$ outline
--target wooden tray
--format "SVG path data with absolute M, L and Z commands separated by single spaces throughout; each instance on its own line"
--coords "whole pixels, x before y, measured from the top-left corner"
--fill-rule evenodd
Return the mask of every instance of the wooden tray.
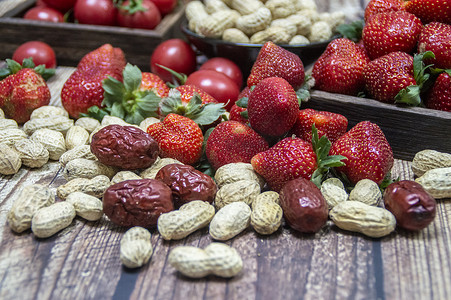
M 7 11 L 2 13 L 0 8 L 0 28 L 1 36 L 0 59 L 10 58 L 17 47 L 23 43 L 32 40 L 38 40 L 48 43 L 56 51 L 58 65 L 75 66 L 86 53 L 108 43 L 123 50 L 129 63 L 139 66 L 143 71 L 150 70 L 150 58 L 151 54 L 158 44 L 167 39 L 174 37 L 182 38 L 183 36 L 180 30 L 180 24 L 184 17 L 185 1 L 181 1 L 172 13 L 165 16 L 157 27 L 153 30 L 135 29 L 119 27 L 90 25 L 67 23 L 53 23 L 22 19 L 24 13 L 35 4 L 36 0 L 26 0 L 24 1 L 16 1 L 13 7 L 11 1 L 6 1 L 3 5 Z M 1 8 L 3 1 L 0 1 Z
M 395 105 L 382 103 L 372 99 L 362 98 L 330 93 L 321 91 L 312 91 L 311 100 L 302 107 L 339 113 L 347 117 L 349 121 L 349 128 L 361 121 L 367 120 L 378 124 L 385 134 L 394 152 L 395 158 L 407 160 L 411 160 L 417 152 L 426 149 L 431 149 L 443 152 L 451 153 L 451 112 L 441 111 L 418 107 L 400 107 Z

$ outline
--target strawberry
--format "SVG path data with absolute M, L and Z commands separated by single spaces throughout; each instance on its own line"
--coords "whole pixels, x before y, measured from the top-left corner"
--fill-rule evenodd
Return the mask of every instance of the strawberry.
M 251 159 L 251 163 L 255 171 L 265 179 L 271 189 L 278 192 L 286 182 L 300 177 L 311 180 L 319 187 L 330 167 L 343 166 L 342 160 L 344 156 L 328 156 L 331 145 L 330 141 L 324 136 L 320 140 L 315 127 L 312 125 L 312 140 L 308 141 L 295 137 L 288 137 L 283 139 L 267 150 L 257 154 Z
M 160 115 L 164 117 L 172 113 L 174 113 L 185 116 L 193 120 L 204 129 L 206 129 L 210 126 L 214 126 L 214 124 L 218 123 L 222 120 L 222 116 L 225 112 L 224 103 L 219 103 L 212 97 L 201 89 L 190 85 L 182 85 L 170 90 L 168 97 L 162 99 L 159 105 Z
M 312 72 L 312 76 L 315 80 L 315 88 L 324 91 L 349 95 L 356 95 L 364 89 L 363 69 L 370 60 L 364 50 L 349 39 L 343 38 L 339 38 L 329 43 L 326 49 L 314 64 Z
M 433 56 L 432 52 L 427 52 L 423 54 L 416 55 L 413 57 L 406 53 L 398 51 L 387 54 L 374 60 L 367 64 L 364 70 L 364 76 L 366 89 L 373 98 L 381 102 L 394 103 L 403 103 L 415 106 L 421 104 L 420 93 L 423 83 L 427 80 L 429 75 L 424 73 L 426 68 L 422 60 Z
M 233 120 L 236 121 L 249 125 L 248 115 L 247 112 L 247 108 L 245 107 L 238 106 L 240 99 L 245 98 L 244 102 L 245 101 L 247 101 L 250 94 L 251 90 L 247 85 L 240 93 L 238 97 L 238 101 L 233 105 L 231 109 L 230 108 L 229 120 Z
M 418 52 L 423 53 L 421 52 L 431 51 L 435 54 L 435 59 L 427 60 L 426 63 L 434 64 L 434 67 L 438 68 L 447 69 L 451 69 L 451 25 L 437 22 L 431 22 L 423 27 L 419 37 L 418 46 Z
M 393 11 L 391 12 L 379 13 L 370 18 L 363 28 L 362 37 L 365 48 L 370 58 L 375 59 L 391 52 L 400 51 L 408 53 L 412 53 L 415 48 L 422 28 L 422 24 L 419 18 L 412 14 L 404 11 Z
M 28 121 L 33 110 L 39 107 L 49 104 L 51 96 L 50 90 L 42 76 L 37 73 L 34 69 L 24 68 L 0 81 L 0 106 L 3 110 L 7 118 L 14 119 L 17 123 L 21 124 Z
M 309 142 L 312 140 L 312 126 L 314 123 L 318 132 L 318 136 L 321 137 L 324 135 L 330 140 L 331 144 L 347 131 L 348 121 L 346 117 L 340 114 L 324 111 L 317 111 L 313 109 L 304 109 L 299 111 L 297 121 L 291 129 L 289 133 L 293 134 L 302 139 Z
M 449 23 L 451 22 L 451 2 L 448 0 L 411 0 L 406 2 L 405 6 L 405 10 L 417 16 L 425 24 L 436 21 L 436 22 Z
M 147 128 L 147 132 L 158 142 L 160 149 L 160 156 L 166 158 L 174 158 L 185 164 L 193 165 L 200 160 L 202 153 L 203 135 L 199 126 L 192 120 L 186 117 L 175 114 L 170 114 L 165 117 L 163 121 L 159 123 L 154 123 Z
M 101 121 L 104 115 L 112 115 L 123 119 L 130 124 L 138 124 L 148 117 L 158 117 L 158 109 L 161 98 L 160 94 L 166 96 L 169 94 L 169 90 L 164 81 L 154 74 L 145 72 L 143 74 L 138 67 L 127 63 L 123 71 L 123 82 L 116 79 L 110 76 L 103 80 L 102 87 L 104 91 L 104 98 L 102 102 L 103 108 L 97 106 L 93 106 L 88 109 L 88 114 L 81 113 L 80 116 L 88 116 L 96 118 Z
M 237 121 L 243 124 L 249 125 L 249 121 L 247 117 L 247 108 L 241 107 L 236 104 L 234 104 L 230 110 L 229 116 L 229 120 L 233 121 Z
M 239 162 L 250 163 L 252 157 L 260 152 L 265 151 L 269 148 L 267 141 L 250 127 L 237 121 L 225 121 L 216 126 L 210 134 L 207 141 L 206 148 L 206 157 L 215 170 L 226 164 Z
M 269 77 L 279 77 L 283 78 L 291 84 L 295 90 L 301 87 L 304 82 L 305 78 L 304 66 L 299 56 L 271 42 L 266 42 L 262 47 L 253 65 L 249 76 L 247 80 L 247 86 L 251 87 L 258 84 L 262 80 Z
M 285 79 L 277 77 L 270 77 L 264 79 L 257 84 L 249 96 L 247 107 L 249 119 L 252 128 L 259 133 L 266 136 L 281 136 L 289 130 L 295 123 L 299 109 L 299 105 L 296 93 L 291 85 Z
M 382 131 L 377 124 L 366 121 L 362 121 L 357 124 L 332 144 L 330 151 L 330 155 L 341 155 L 347 158 L 345 165 L 337 168 L 338 171 L 344 173 L 352 184 L 356 184 L 359 180 L 367 178 L 374 181 L 379 184 L 385 177 L 392 168 L 394 161 L 392 150 Z
M 146 90 L 151 90 L 153 91 L 161 98 L 167 97 L 169 93 L 169 88 L 165 82 L 157 75 L 149 72 L 142 72 L 142 79 L 140 89 L 141 91 Z
M 434 85 L 433 85 L 426 98 L 426 106 L 429 108 L 438 110 L 447 111 L 451 112 L 451 68 L 441 73 L 440 74 L 435 81 Z
M 365 8 L 364 15 L 364 19 L 366 23 L 372 16 L 377 14 L 380 13 L 394 11 L 405 11 L 405 7 L 404 2 L 403 0 L 370 0 Z
M 218 103 L 218 101 L 213 97 L 209 94 L 200 88 L 193 85 L 184 85 L 186 84 L 175 87 L 180 93 L 181 95 L 181 102 L 186 105 L 187 105 L 193 96 L 195 92 L 196 93 L 200 96 L 202 103 L 202 104 L 211 103 Z
M 74 118 L 78 118 L 80 113 L 87 113 L 89 107 L 94 106 L 100 107 L 104 97 L 103 92 L 102 81 L 110 76 L 122 82 L 122 72 L 126 64 L 124 53 L 118 48 L 113 48 L 110 44 L 106 44 L 86 55 L 80 60 L 76 70 L 75 70 L 64 84 L 61 93 L 61 99 L 63 107 L 68 111 L 70 116 Z

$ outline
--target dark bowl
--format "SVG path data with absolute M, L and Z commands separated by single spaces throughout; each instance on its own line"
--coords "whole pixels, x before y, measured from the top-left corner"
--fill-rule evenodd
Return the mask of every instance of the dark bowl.
M 203 37 L 195 33 L 188 29 L 186 22 L 181 24 L 181 30 L 191 44 L 195 46 L 196 49 L 208 58 L 217 57 L 225 57 L 237 63 L 240 67 L 244 76 L 248 76 L 262 46 L 262 44 L 233 43 L 217 39 Z M 324 51 L 331 40 L 301 45 L 279 45 L 300 57 L 305 67 L 306 67 L 315 62 Z

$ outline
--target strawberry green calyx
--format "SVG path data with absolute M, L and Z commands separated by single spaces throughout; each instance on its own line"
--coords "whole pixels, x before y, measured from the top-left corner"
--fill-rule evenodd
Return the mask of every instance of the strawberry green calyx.
M 166 116 L 171 113 L 175 113 L 186 117 L 191 119 L 199 125 L 207 125 L 211 124 L 220 118 L 226 111 L 223 103 L 210 103 L 202 104 L 202 100 L 200 96 L 196 92 L 186 106 L 182 103 L 181 97 L 181 93 L 176 89 L 171 89 L 167 98 L 163 98 L 160 104 L 160 112 L 162 116 Z
M 427 59 L 436 58 L 432 51 L 427 51 L 427 52 L 416 54 L 414 55 L 413 64 L 413 68 L 414 78 L 417 84 L 409 86 L 401 90 L 395 97 L 395 103 L 400 103 L 409 105 L 414 106 L 418 106 L 422 104 L 421 100 L 420 95 L 424 88 L 427 84 L 430 76 L 430 74 L 425 72 L 432 66 L 430 65 L 425 65 L 423 60 Z
M 167 85 L 173 85 L 170 87 L 174 87 L 178 85 L 182 85 L 185 84 L 186 81 L 188 76 L 186 74 L 180 73 L 177 72 L 165 66 L 159 64 L 155 64 L 159 67 L 171 73 L 176 80 L 177 81 L 176 84 L 170 83 Z
M 361 39 L 362 35 L 362 31 L 364 26 L 364 21 L 362 18 L 361 20 L 357 20 L 350 23 L 342 24 L 337 27 L 337 30 L 340 35 L 353 41 L 357 43 Z
M 317 168 L 312 175 L 311 180 L 314 184 L 320 188 L 322 182 L 328 174 L 330 168 L 344 166 L 345 164 L 342 160 L 346 159 L 346 157 L 341 155 L 333 155 L 329 156 L 329 151 L 331 147 L 331 143 L 324 134 L 320 139 L 316 128 L 314 123 L 312 126 L 312 145 L 317 157 Z
M 104 90 L 104 99 L 102 103 L 109 111 L 110 115 L 122 118 L 127 122 L 133 124 L 138 124 L 147 117 L 158 117 L 158 106 L 161 99 L 156 93 L 151 90 L 141 90 L 142 73 L 138 67 L 130 64 L 127 64 L 124 69 L 123 74 L 123 82 L 120 81 L 110 76 L 102 82 L 102 86 Z
M 124 1 L 116 1 L 116 7 L 121 9 L 121 10 L 125 11 L 129 14 L 132 15 L 138 12 L 144 12 L 148 10 L 142 5 L 142 0 L 130 0 L 128 5 L 124 5 L 122 2 Z
M 0 80 L 4 79 L 10 75 L 15 74 L 20 70 L 25 68 L 34 69 L 34 71 L 42 76 L 46 82 L 50 78 L 55 74 L 55 69 L 50 68 L 46 68 L 44 64 L 36 66 L 31 57 L 23 60 L 22 65 L 19 63 L 11 59 L 6 59 L 6 67 L 0 69 Z

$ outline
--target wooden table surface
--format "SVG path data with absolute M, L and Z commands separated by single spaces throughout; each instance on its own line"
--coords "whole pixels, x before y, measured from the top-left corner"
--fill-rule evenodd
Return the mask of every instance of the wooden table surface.
M 241 274 L 231 279 L 224 279 L 212 276 L 202 279 L 190 279 L 181 275 L 166 262 L 170 250 L 179 245 L 190 245 L 204 247 L 213 242 L 205 228 L 179 241 L 164 241 L 155 229 L 151 231 L 154 253 L 149 263 L 138 270 L 125 269 L 121 264 L 119 257 L 119 243 L 125 229 L 114 225 L 106 217 L 96 222 L 85 221 L 77 217 L 69 227 L 50 238 L 38 239 L 29 231 L 19 234 L 12 232 L 6 221 L 8 212 L 20 188 L 32 183 L 46 184 L 55 189 L 66 181 L 61 174 L 61 168 L 58 162 L 52 162 L 34 171 L 23 166 L 15 176 L 1 176 L 0 181 L 0 299 L 285 299 L 419 299 L 451 299 L 451 200 L 439 200 L 436 219 L 427 228 L 419 232 L 408 232 L 400 229 L 383 239 L 374 239 L 341 230 L 329 222 L 318 234 L 299 234 L 284 225 L 275 235 L 261 236 L 250 228 L 232 240 L 225 242 L 238 250 L 245 265 Z M 59 93 L 65 80 L 72 72 L 73 68 L 58 67 L 56 76 L 49 81 L 52 95 L 51 105 L 60 105 Z M 393 178 L 413 179 L 409 161 L 396 160 L 392 172 Z

